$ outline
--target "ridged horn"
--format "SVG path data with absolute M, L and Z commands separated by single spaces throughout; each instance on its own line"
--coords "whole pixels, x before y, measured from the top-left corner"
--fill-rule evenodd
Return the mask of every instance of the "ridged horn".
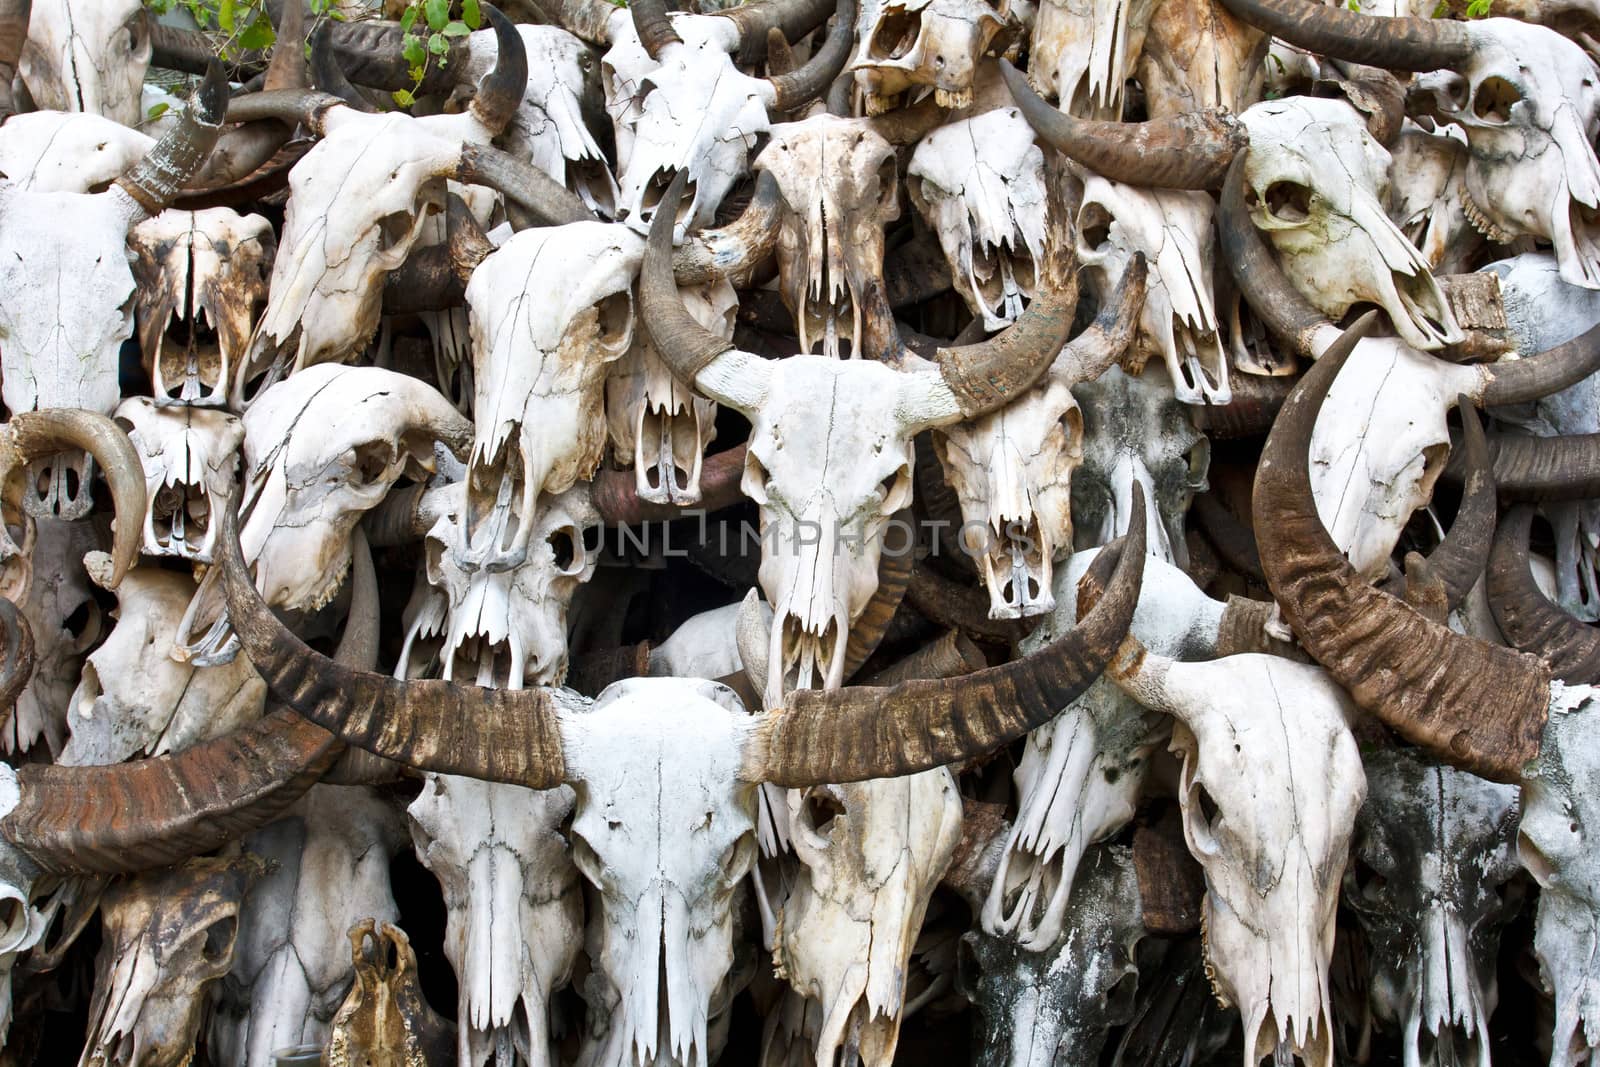
M 524 42 L 509 18 L 492 5 L 483 5 L 481 10 L 495 34 L 497 53 L 496 65 L 480 80 L 470 110 L 482 125 L 498 134 L 508 126 L 522 102 L 528 79 L 528 63 Z
M 26 41 L 31 12 L 31 0 L 0 0 L 0 124 L 16 112 L 12 88 L 17 66 Z
M 1558 679 L 1574 684 L 1595 684 L 1600 681 L 1600 630 L 1575 618 L 1547 598 L 1536 583 L 1530 569 L 1529 539 L 1534 511 L 1528 504 L 1512 508 L 1496 530 L 1488 571 L 1487 588 L 1489 604 L 1502 634 L 1516 649 L 1539 656 Z
M 1485 407 L 1529 403 L 1569 387 L 1600 370 L 1600 324 L 1579 336 L 1531 357 L 1482 365 L 1483 384 L 1480 402 Z
M 280 89 L 242 95 L 229 101 L 225 120 L 231 124 L 245 123 L 271 119 L 293 124 L 301 124 L 317 135 L 322 135 L 324 128 L 323 118 L 330 109 L 347 105 L 345 101 L 334 94 L 308 89 Z
M 1313 53 L 1390 70 L 1423 72 L 1457 67 L 1471 55 L 1473 44 L 1463 24 L 1436 18 L 1375 16 L 1310 0 L 1223 0 L 1223 6 L 1239 19 L 1286 42 Z
M 1425 748 L 1447 762 L 1496 781 L 1516 781 L 1527 762 L 1537 756 L 1548 709 L 1551 676 L 1537 659 L 1458 634 L 1425 618 L 1404 603 L 1366 584 L 1347 562 L 1322 525 L 1310 487 L 1308 451 L 1315 421 L 1330 386 L 1358 342 L 1377 320 L 1375 311 L 1360 318 L 1308 371 L 1287 401 L 1262 453 L 1254 487 L 1253 522 L 1265 577 L 1282 613 L 1307 651 L 1364 707 L 1406 739 Z
M 33 460 L 65 451 L 89 452 L 104 473 L 111 492 L 115 521 L 110 574 L 103 586 L 113 589 L 138 559 L 146 500 L 146 491 L 141 461 L 126 434 L 111 418 L 97 413 L 75 409 L 50 409 L 16 414 L 0 430 L 0 488 L 8 503 L 20 507 L 21 480 L 15 477 Z M 0 545 L 10 552 L 18 551 L 8 536 L 0 530 Z
M 754 66 L 765 58 L 770 30 L 777 28 L 788 42 L 796 42 L 822 24 L 835 9 L 835 0 L 756 0 L 713 13 L 715 17 L 728 18 L 736 24 L 740 45 L 737 61 L 742 65 Z
M 670 43 L 681 43 L 681 39 L 672 25 L 667 13 L 665 0 L 631 0 L 628 6 L 636 34 L 642 46 L 652 60 L 658 59 L 660 51 Z
M 1559 502 L 1600 498 L 1600 434 L 1581 434 L 1546 437 L 1500 434 L 1489 438 L 1488 444 L 1497 491 L 1501 499 L 1530 502 Z M 1453 450 L 1443 476 L 1452 481 L 1460 481 L 1466 475 Z
M 1103 551 L 1115 556 L 1116 569 L 1104 599 L 1078 625 L 1030 657 L 952 679 L 906 681 L 887 688 L 849 687 L 833 691 L 799 690 L 786 696 L 782 710 L 762 718 L 745 757 L 744 778 L 793 788 L 906 775 L 986 754 L 1020 737 L 1054 717 L 1093 684 L 1128 632 L 1142 579 L 1146 550 L 1142 490 L 1136 486 L 1134 516 L 1127 535 Z
M 213 62 L 175 127 L 162 137 L 130 171 L 115 183 L 152 218 L 172 203 L 183 187 L 205 162 L 220 135 L 228 106 L 229 88 L 221 64 Z
M 915 559 L 912 545 L 908 543 L 896 552 L 885 547 L 879 558 L 877 582 L 871 597 L 847 636 L 843 677 L 850 681 L 877 650 L 904 598 L 910 581 Z M 910 532 L 915 518 L 908 509 L 896 513 L 891 520 Z
M 757 173 L 755 189 L 749 203 L 739 217 L 725 226 L 689 236 L 673 255 L 672 270 L 677 285 L 701 285 L 723 278 L 740 279 L 770 255 L 777 241 L 782 214 L 786 204 L 776 179 L 770 172 L 762 170 Z
M 1002 75 L 1020 112 L 1040 139 L 1065 156 L 1104 177 L 1138 187 L 1208 190 L 1220 189 L 1232 160 L 1248 145 L 1248 135 L 1237 118 L 1222 110 L 1210 109 L 1139 123 L 1085 120 L 1065 113 L 1047 103 L 1004 57 L 999 61 Z
M 230 620 L 242 646 L 275 698 L 290 708 L 353 746 L 417 769 L 547 789 L 564 782 L 565 766 L 556 703 L 548 689 L 503 690 L 461 686 L 439 680 L 405 681 L 344 666 L 310 649 L 276 618 L 257 593 L 245 565 L 239 543 L 236 507 L 232 500 L 224 507 L 219 548 Z
M 768 79 L 774 90 L 774 111 L 793 112 L 822 96 L 843 70 L 853 45 L 857 10 L 856 0 L 838 0 L 834 24 L 827 37 L 809 61 L 797 69 Z
M 539 224 L 555 226 L 573 222 L 594 220 L 594 214 L 578 196 L 534 166 L 492 146 L 464 143 L 454 177 L 463 183 L 486 185 L 499 191 L 534 215 Z
M 338 97 L 346 106 L 364 113 L 377 113 L 379 109 L 358 91 L 345 74 L 335 53 L 332 39 L 334 22 L 323 22 L 312 34 L 310 44 L 310 62 L 312 79 L 317 89 Z

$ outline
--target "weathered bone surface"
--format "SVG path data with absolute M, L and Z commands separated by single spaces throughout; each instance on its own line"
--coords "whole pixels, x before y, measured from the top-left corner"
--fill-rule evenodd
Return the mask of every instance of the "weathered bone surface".
M 33 0 L 27 38 L 18 69 L 32 99 L 42 109 L 93 113 L 132 127 L 144 119 L 140 93 L 151 56 L 151 39 L 145 11 L 136 0 Z

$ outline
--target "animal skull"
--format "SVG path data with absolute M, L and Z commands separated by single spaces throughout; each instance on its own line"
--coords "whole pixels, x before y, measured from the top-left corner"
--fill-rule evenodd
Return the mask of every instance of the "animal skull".
M 132 397 L 117 408 L 117 416 L 129 429 L 129 439 L 139 452 L 145 473 L 147 508 L 144 520 L 143 550 L 146 555 L 172 557 L 210 563 L 216 530 L 210 519 L 225 505 L 238 481 L 239 452 L 246 432 L 239 418 L 223 410 L 183 406 L 161 406 L 147 397 Z
M 1517 872 L 1512 836 L 1518 811 L 1516 788 L 1492 783 L 1447 766 L 1424 762 L 1407 749 L 1385 748 L 1367 754 L 1368 800 L 1357 822 L 1353 864 L 1346 872 L 1344 898 L 1365 927 L 1374 969 L 1369 999 L 1378 1018 L 1400 1028 L 1409 1063 L 1489 1062 L 1489 1018 L 1497 1001 L 1495 968 L 1500 926 L 1508 916 L 1499 888 Z
M 997 34 L 1012 16 L 1009 0 L 871 0 L 863 4 L 857 27 L 857 46 L 848 69 L 855 71 L 856 85 L 865 96 L 867 114 L 875 115 L 892 109 L 903 92 L 918 87 L 932 87 L 936 105 L 958 110 L 972 106 L 973 78 L 981 59 L 988 54 Z
M 95 993 L 90 1009 L 90 1034 L 81 1063 L 86 1067 L 180 1067 L 192 1058 L 208 989 L 226 975 L 233 962 L 242 901 L 252 885 L 266 873 L 266 864 L 249 854 L 227 859 L 199 858 L 165 870 L 139 875 L 112 885 L 100 901 L 104 938 L 96 963 Z
M 954 287 L 989 332 L 1013 323 L 1034 292 L 1036 264 L 1044 252 L 1047 200 L 1043 152 L 1034 144 L 1033 131 L 1015 108 L 1003 108 L 947 125 L 928 135 L 915 150 L 907 174 L 908 193 L 923 217 L 936 232 L 950 268 Z
M 133 228 L 129 236 L 137 282 L 135 312 L 144 359 L 152 377 L 156 398 L 209 406 L 224 406 L 234 367 L 244 356 L 255 320 L 268 300 L 268 282 L 277 244 L 268 220 L 258 215 L 241 215 L 225 207 L 194 212 L 170 210 Z
M 1255 104 L 1240 116 L 1251 137 L 1244 165 L 1252 220 L 1279 251 L 1286 275 L 1317 308 L 1337 321 L 1356 303 L 1371 302 L 1383 306 L 1404 341 L 1420 350 L 1431 350 L 1463 340 L 1463 333 L 1426 260 L 1385 213 L 1391 155 L 1373 137 L 1361 115 L 1345 100 L 1295 97 Z
M 23 189 L 39 192 L 64 192 L 85 193 L 100 191 L 135 165 L 155 143 L 153 139 L 110 118 L 82 112 L 38 111 L 10 117 L 0 129 L 0 173 Z
M 98 114 L 127 126 L 137 126 L 144 117 L 141 105 L 142 84 L 153 52 L 146 14 L 138 0 L 34 0 L 26 40 L 18 70 L 38 108 Z
M 1158 353 L 1165 362 L 1175 397 L 1185 404 L 1227 404 L 1231 398 L 1227 361 L 1219 338 L 1211 272 L 1214 204 L 1209 196 L 1198 192 L 1134 188 L 1084 171 L 1082 200 L 1076 221 L 1077 253 L 1090 292 L 1103 302 L 1108 299 L 1137 252 L 1144 252 L 1150 271 L 1139 336 L 1133 349 L 1142 359 Z
M 1156 5 L 1152 0 L 1041 0 L 1034 29 L 1028 76 L 1042 96 L 1059 98 L 1061 110 L 1085 117 L 1121 117 L 1124 85 L 1133 73 Z
M 67 720 L 74 688 L 78 685 L 84 653 L 101 637 L 102 620 L 83 561 L 85 553 L 99 549 L 99 538 L 91 523 L 63 521 L 40 517 L 33 559 L 34 575 L 22 613 L 32 631 L 37 653 L 32 679 L 20 695 L 10 725 L 0 733 L 0 746 L 8 751 L 25 752 L 43 735 L 52 754 L 60 751 L 65 740 Z

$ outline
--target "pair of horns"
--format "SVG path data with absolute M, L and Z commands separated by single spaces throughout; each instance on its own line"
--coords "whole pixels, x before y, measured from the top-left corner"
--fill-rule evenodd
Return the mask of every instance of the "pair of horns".
M 1074 629 L 1032 657 L 951 680 L 905 682 L 891 687 L 792 692 L 778 713 L 761 717 L 746 742 L 743 777 L 793 787 L 910 774 L 989 752 L 1046 722 L 1091 685 L 1128 630 L 1144 569 L 1144 531 L 1141 508 L 1127 538 L 1111 552 L 1117 568 L 1103 603 Z M 564 711 L 583 699 L 565 691 L 480 689 L 439 680 L 407 681 L 345 667 L 310 650 L 263 604 L 245 568 L 238 540 L 238 518 L 232 506 L 224 510 L 219 557 L 232 621 L 244 649 L 277 698 L 348 743 L 414 768 L 547 789 L 573 779 L 561 738 Z

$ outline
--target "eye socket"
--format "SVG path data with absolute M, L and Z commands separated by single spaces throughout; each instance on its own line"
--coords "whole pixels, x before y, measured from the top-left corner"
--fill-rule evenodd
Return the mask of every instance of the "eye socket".
M 983 975 L 983 969 L 974 941 L 981 935 L 975 932 L 968 932 L 957 941 L 956 980 L 957 990 L 970 999 L 976 998 Z
M 1215 854 L 1219 849 L 1216 841 L 1215 830 L 1223 821 L 1221 810 L 1212 796 L 1202 783 L 1195 781 L 1189 786 L 1189 801 L 1184 810 L 1186 828 L 1196 850 L 1208 855 Z
M 1481 121 L 1494 124 L 1503 124 L 1509 121 L 1512 108 L 1524 98 L 1522 92 L 1506 79 L 1496 76 L 1489 76 L 1477 85 L 1473 94 L 1472 107 L 1474 115 Z
M 869 56 L 876 60 L 890 60 L 903 58 L 914 47 L 919 35 L 921 19 L 920 14 L 898 7 L 887 9 L 869 43 Z
M 206 930 L 204 943 L 201 950 L 202 958 L 208 963 L 219 964 L 225 961 L 232 955 L 237 929 L 237 917 L 229 916 L 210 925 Z
M 800 816 L 803 826 L 818 838 L 826 839 L 830 833 L 835 819 L 847 813 L 841 796 L 830 787 L 815 787 L 808 790 L 801 803 Z
M 726 882 L 731 882 L 742 875 L 748 868 L 755 845 L 755 837 L 749 833 L 743 835 L 725 849 L 719 861 L 719 867 Z
M 587 561 L 584 533 L 575 526 L 567 525 L 553 530 L 546 539 L 552 553 L 556 569 L 560 574 L 568 576 L 580 573 L 584 568 Z
M 574 863 L 589 881 L 597 886 L 603 886 L 603 875 L 605 865 L 583 835 L 574 828 L 567 835 Z
M 1109 230 L 1114 219 L 1102 204 L 1090 202 L 1083 207 L 1079 214 L 1078 227 L 1080 244 L 1087 250 L 1098 252 L 1108 251 L 1110 247 Z
M 1526 832 L 1519 831 L 1517 838 L 1517 854 L 1521 863 L 1541 886 L 1548 885 L 1555 873 L 1555 866 L 1545 854 L 1533 841 Z
M 1284 180 L 1275 182 L 1268 186 L 1262 199 L 1265 209 L 1276 221 L 1288 225 L 1302 225 L 1309 219 L 1314 195 L 1309 186 L 1296 182 Z
M 1386 899 L 1388 888 L 1388 879 L 1365 859 L 1358 855 L 1351 858 L 1351 879 L 1355 895 L 1359 902 L 1369 904 L 1380 904 Z

